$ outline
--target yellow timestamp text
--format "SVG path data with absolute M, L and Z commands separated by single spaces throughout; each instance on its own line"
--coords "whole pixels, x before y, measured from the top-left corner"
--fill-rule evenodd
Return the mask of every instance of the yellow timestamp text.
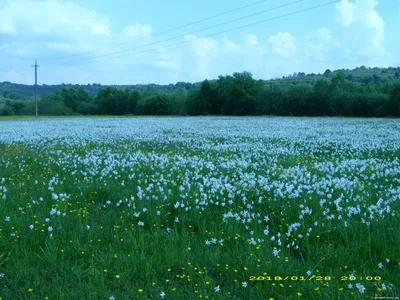
M 315 275 L 309 276 L 294 275 L 288 276 L 281 276 L 275 275 L 277 276 L 250 276 L 249 280 L 252 281 L 330 281 L 334 279 L 332 276 L 319 276 Z M 362 280 L 369 281 L 381 281 L 383 277 L 379 276 L 355 276 L 349 275 L 351 276 L 340 276 L 340 281 L 353 281 L 357 280 L 364 281 Z

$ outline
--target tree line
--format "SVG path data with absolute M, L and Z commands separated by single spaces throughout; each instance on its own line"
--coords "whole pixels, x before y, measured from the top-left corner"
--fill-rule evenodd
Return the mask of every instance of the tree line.
M 369 84 L 353 83 L 344 72 L 336 72 L 332 74 L 327 71 L 324 75 L 312 84 L 294 84 L 287 80 L 284 84 L 276 84 L 272 81 L 255 80 L 249 72 L 239 72 L 232 75 L 222 76 L 212 81 L 204 80 L 198 88 L 187 89 L 185 85 L 171 92 L 150 92 L 112 87 L 100 88 L 96 95 L 90 95 L 80 86 L 71 86 L 62 88 L 55 93 L 41 98 L 39 102 L 39 114 L 44 115 L 72 115 L 76 114 L 91 115 L 266 115 L 289 116 L 336 116 L 359 117 L 400 117 L 400 81 L 385 83 Z M 35 103 L 31 100 L 23 100 L 7 100 L 0 110 L 0 115 L 33 115 L 35 111 Z

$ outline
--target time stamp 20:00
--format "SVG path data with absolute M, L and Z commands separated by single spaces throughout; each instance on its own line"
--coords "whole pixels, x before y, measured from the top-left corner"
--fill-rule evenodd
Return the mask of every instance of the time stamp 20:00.
M 310 276 L 250 276 L 250 281 L 304 281 L 330 281 L 332 280 L 332 276 L 319 276 L 314 275 Z M 381 276 L 340 276 L 340 281 L 353 281 L 357 280 L 364 281 L 362 280 L 371 281 L 380 281 L 382 280 Z

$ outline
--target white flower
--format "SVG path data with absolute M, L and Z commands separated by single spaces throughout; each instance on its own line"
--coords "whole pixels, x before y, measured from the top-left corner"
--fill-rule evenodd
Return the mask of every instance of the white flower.
M 144 226 L 144 223 L 141 221 L 139 221 L 138 224 L 138 226 Z
M 313 272 L 309 270 L 308 272 L 307 270 L 307 274 L 309 277 L 312 273 Z
M 109 299 L 110 300 L 115 300 L 115 297 L 114 296 L 110 296 Z
M 386 259 L 386 263 L 389 263 L 391 261 L 388 259 Z
M 248 284 L 247 282 L 242 282 L 242 287 L 245 288 L 249 285 Z
M 162 291 L 161 290 L 160 297 L 163 299 L 165 297 L 165 293 Z
M 5 221 L 8 222 L 10 221 L 10 217 L 8 216 L 6 216 Z
M 45 221 L 47 223 L 51 220 L 48 218 L 46 218 Z
M 160 211 L 157 211 L 157 212 L 158 217 L 161 213 Z
M 176 224 L 177 223 L 179 222 L 179 218 L 177 216 L 175 219 Z
M 29 228 L 32 230 L 34 227 L 34 225 L 30 225 Z
M 277 250 L 273 250 L 274 257 L 275 255 L 276 257 L 279 253 L 279 251 Z
M 352 289 L 353 287 L 352 283 L 351 285 L 350 283 L 348 286 L 349 289 Z
M 205 243 L 206 245 L 210 245 L 212 243 L 208 240 L 206 240 Z
M 170 228 L 166 228 L 166 231 L 169 232 L 172 230 Z
M 91 227 L 88 225 L 86 226 L 87 230 L 90 230 Z
M 5 276 L 5 274 L 4 273 L 0 273 L 0 278 L 6 277 Z
M 363 294 L 365 292 L 366 288 L 362 285 L 358 283 L 357 282 L 356 286 L 358 289 L 360 294 Z
M 54 231 L 53 230 L 53 229 L 50 225 L 48 228 L 49 233 L 50 232 Z
M 378 265 L 378 267 L 382 269 L 383 267 L 383 265 L 381 261 Z
M 386 291 L 385 290 L 387 289 L 385 284 L 383 282 L 382 285 L 382 290 Z
M 217 286 L 215 287 L 214 288 L 215 293 L 216 292 L 220 292 L 220 288 L 221 287 Z

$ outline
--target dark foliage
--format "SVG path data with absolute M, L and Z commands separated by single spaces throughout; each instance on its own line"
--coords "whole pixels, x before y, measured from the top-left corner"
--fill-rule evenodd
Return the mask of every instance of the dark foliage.
M 399 76 L 400 68 L 372 69 L 363 66 L 354 70 L 325 71 L 323 75 L 296 73 L 283 79 L 266 81 L 253 79 L 250 72 L 235 73 L 231 76 L 221 76 L 216 80 L 206 80 L 198 84 L 179 82 L 174 85 L 161 86 L 152 84 L 147 85 L 103 87 L 99 85 L 94 85 L 84 86 L 64 85 L 54 93 L 39 99 L 39 114 L 52 115 L 86 114 L 121 115 L 267 115 L 292 116 L 344 116 L 367 117 L 400 117 L 400 87 Z M 22 96 L 23 86 L 5 82 L 0 84 L 0 115 L 17 115 L 24 114 L 33 115 L 35 111 L 35 104 L 32 98 L 27 99 Z M 1 92 L 5 85 L 9 89 Z

